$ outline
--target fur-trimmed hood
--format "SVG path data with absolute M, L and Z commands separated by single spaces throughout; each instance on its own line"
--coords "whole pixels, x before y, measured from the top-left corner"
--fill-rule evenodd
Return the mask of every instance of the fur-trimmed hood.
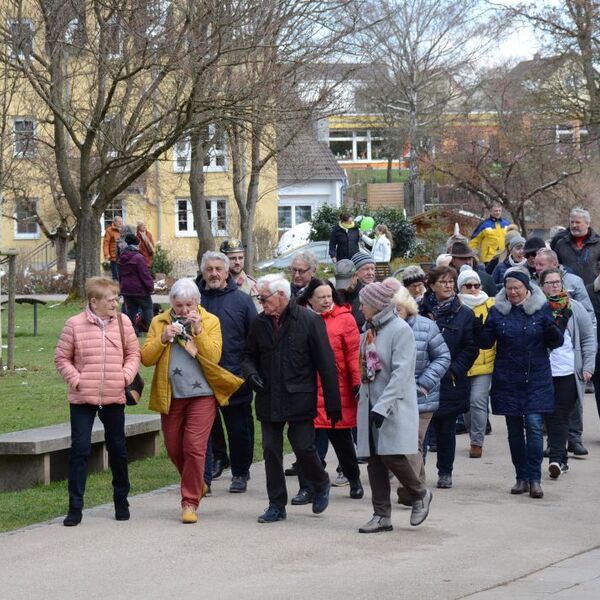
M 534 286 L 530 296 L 527 298 L 521 306 L 527 315 L 531 315 L 541 309 L 547 301 L 545 295 L 539 288 Z M 504 288 L 495 295 L 495 307 L 501 314 L 505 315 L 509 314 L 513 306 L 507 298 L 506 295 L 506 291 Z

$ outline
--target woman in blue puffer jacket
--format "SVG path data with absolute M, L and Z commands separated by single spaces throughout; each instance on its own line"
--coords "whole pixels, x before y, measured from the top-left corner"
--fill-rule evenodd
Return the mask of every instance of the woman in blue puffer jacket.
M 418 449 L 423 461 L 417 459 L 418 455 L 409 455 L 409 460 L 415 470 L 419 469 L 418 475 L 425 486 L 425 474 L 423 448 L 424 439 L 434 411 L 438 410 L 439 404 L 440 383 L 450 365 L 451 359 L 450 352 L 435 322 L 418 314 L 418 306 L 406 288 L 401 285 L 399 281 L 394 278 L 389 278 L 383 282 L 397 292 L 394 298 L 398 315 L 409 323 L 415 338 L 416 348 L 415 378 L 419 410 L 419 430 Z M 413 500 L 403 487 L 398 487 L 398 502 L 408 506 L 412 506 Z

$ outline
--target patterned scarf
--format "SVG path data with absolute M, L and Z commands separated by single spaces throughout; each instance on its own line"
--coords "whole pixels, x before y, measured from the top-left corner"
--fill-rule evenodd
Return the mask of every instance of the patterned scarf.
M 433 294 L 432 303 L 431 307 L 434 320 L 437 320 L 441 316 L 451 311 L 455 296 L 453 296 L 449 299 L 439 303 L 435 294 Z
M 563 291 L 555 295 L 549 296 L 547 299 L 553 314 L 556 324 L 564 331 L 567 325 L 568 321 L 572 314 L 572 310 L 570 306 L 570 299 L 566 291 Z
M 361 378 L 362 382 L 370 382 L 374 381 L 376 375 L 382 368 L 379 356 L 375 345 L 376 333 L 374 328 L 367 329 L 363 344 L 361 346 Z

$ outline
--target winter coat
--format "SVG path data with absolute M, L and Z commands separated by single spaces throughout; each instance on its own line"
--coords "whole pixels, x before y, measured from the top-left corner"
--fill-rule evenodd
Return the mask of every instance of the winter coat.
M 579 276 L 567 271 L 564 267 L 560 266 L 559 268 L 562 276 L 564 290 L 567 291 L 570 297 L 580 303 L 588 313 L 595 327 L 596 325 L 596 315 L 589 294 L 583 281 Z M 534 285 L 539 286 L 539 276 L 537 272 L 531 281 Z
M 139 251 L 143 256 L 147 266 L 151 268 L 153 261 L 153 257 L 155 250 L 155 245 L 152 234 L 147 229 L 145 232 L 145 236 L 150 245 L 146 241 L 142 235 L 138 231 L 137 236 L 139 243 Z
M 469 245 L 474 250 L 478 252 L 480 260 L 485 263 L 489 262 L 493 258 L 504 249 L 506 229 L 510 223 L 504 218 L 496 219 L 489 217 L 480 223 L 478 227 L 473 231 Z
M 441 415 L 460 414 L 469 411 L 470 380 L 467 374 L 478 354 L 478 349 L 474 336 L 474 315 L 472 310 L 462 304 L 457 296 L 455 296 L 450 308 L 435 320 L 448 347 L 451 355 L 450 367 L 442 379 L 440 391 L 440 404 L 436 414 Z M 427 294 L 421 305 L 421 313 L 431 318 L 431 294 Z
M 206 287 L 205 282 L 201 280 L 199 286 L 201 294 L 201 305 L 210 313 L 218 317 L 220 322 L 222 334 L 222 354 L 219 362 L 220 366 L 241 377 L 241 362 L 246 338 L 249 332 L 251 323 L 258 315 L 250 296 L 239 290 L 234 279 L 230 276 L 224 289 L 211 289 Z M 229 400 L 230 405 L 246 402 L 251 402 L 252 398 L 250 389 L 245 384 Z
M 507 269 L 511 267 L 511 265 L 508 258 L 505 261 L 499 262 L 492 272 L 491 276 L 495 284 L 498 291 L 500 291 L 504 286 L 504 275 Z
M 154 283 L 152 276 L 143 256 L 139 251 L 129 246 L 121 253 L 118 263 L 119 265 L 119 276 L 120 292 L 125 296 L 146 296 L 151 294 L 154 289 Z
M 328 412 L 340 410 L 340 395 L 334 355 L 329 342 L 324 321 L 320 316 L 291 301 L 282 315 L 279 332 L 275 332 L 272 318 L 262 313 L 252 323 L 243 354 L 242 371 L 247 378 L 253 374 L 259 375 L 263 382 L 265 389 L 257 392 L 255 398 L 256 415 L 260 421 L 277 422 L 314 419 L 316 415 L 317 391 L 317 371 L 323 388 L 325 407 Z
M 342 413 L 342 419 L 336 424 L 335 428 L 351 428 L 356 427 L 356 420 L 357 402 L 354 392 L 355 387 L 359 386 L 361 381 L 359 359 L 360 333 L 351 312 L 350 307 L 346 305 L 342 306 L 335 305 L 331 311 L 321 314 L 325 324 L 330 344 L 334 354 L 337 372 Z M 320 378 L 318 380 L 317 416 L 314 423 L 316 428 L 330 428 L 331 424 L 327 417 Z
M 600 276 L 595 279 L 595 282 L 585 287 L 590 299 L 590 300 L 594 309 L 596 320 L 596 340 L 600 339 Z M 600 373 L 600 351 L 596 356 L 596 366 L 595 371 Z
M 592 323 L 588 313 L 584 307 L 577 301 L 571 299 L 570 304 L 572 310 L 572 314 L 567 324 L 567 329 L 571 337 L 575 356 L 574 369 L 576 380 L 578 397 L 581 403 L 584 401 L 584 397 L 586 384 L 583 379 L 583 370 L 593 374 L 595 370 L 595 366 L 597 350 L 596 335 L 595 327 Z
M 388 263 L 391 258 L 391 242 L 384 234 L 374 238 L 371 238 L 365 234 L 362 234 L 362 240 L 371 248 L 370 252 L 373 259 L 376 263 L 382 262 L 383 263 Z
M 140 359 L 140 348 L 132 324 L 126 315 L 121 315 L 124 330 L 125 348 L 123 348 L 117 316 L 111 318 L 107 323 L 100 322 L 88 307 L 84 312 L 70 318 L 66 322 L 56 347 L 54 359 L 56 368 L 69 385 L 68 398 L 71 404 L 90 404 L 94 405 L 125 404 L 125 387 L 131 383 L 139 369 Z
M 198 352 L 197 359 L 216 399 L 221 403 L 226 402 L 233 393 L 243 384 L 243 380 L 221 367 L 217 364 L 221 357 L 222 347 L 221 329 L 219 319 L 198 305 L 197 309 L 201 317 L 201 331 L 194 339 Z M 149 405 L 150 409 L 163 414 L 169 414 L 172 396 L 168 370 L 169 368 L 172 343 L 163 344 L 161 339 L 163 331 L 171 322 L 171 311 L 166 311 L 153 318 L 146 340 L 142 348 L 141 355 L 142 363 L 146 366 L 155 366 L 152 382 Z
M 376 373 L 374 381 L 362 383 L 358 408 L 357 453 L 358 457 L 367 457 L 371 455 L 369 435 L 373 436 L 373 447 L 377 455 L 404 455 L 417 453 L 419 417 L 415 380 L 416 343 L 411 328 L 404 320 L 399 318 L 392 306 L 376 315 L 371 321 L 376 333 L 375 344 L 381 364 L 381 370 Z M 386 417 L 378 430 L 371 422 L 370 415 L 371 410 Z M 361 336 L 361 348 L 363 352 L 366 339 L 366 332 Z
M 600 271 L 600 235 L 590 228 L 587 236 L 583 243 L 582 249 L 577 247 L 573 237 L 567 229 L 565 232 L 559 232 L 552 241 L 551 246 L 557 254 L 559 262 L 566 267 L 570 268 L 574 273 L 581 277 L 586 285 L 592 284 L 595 278 Z
M 476 359 L 468 373 L 469 378 L 470 377 L 481 375 L 491 374 L 493 370 L 496 349 L 494 345 L 491 349 L 481 349 L 478 354 Z M 485 322 L 488 316 L 489 311 L 494 304 L 495 300 L 489 297 L 487 300 L 479 305 L 472 308 L 476 320 L 483 316 L 483 322 Z
M 496 342 L 496 354 L 492 378 L 491 397 L 492 413 L 500 415 L 520 416 L 528 414 L 553 412 L 554 408 L 554 394 L 551 370 L 547 349 L 553 349 L 561 346 L 563 342 L 563 335 L 553 319 L 552 313 L 544 295 L 539 288 L 534 288 L 530 296 L 519 306 L 513 306 L 507 298 L 505 289 L 501 290 L 495 298 L 495 305 L 490 310 L 479 340 L 480 348 L 491 348 Z
M 117 261 L 118 257 L 117 247 L 117 243 L 120 239 L 121 235 L 119 228 L 111 224 L 111 226 L 106 229 L 103 241 L 103 253 L 106 260 L 113 261 Z
M 411 315 L 405 319 L 413 331 L 416 345 L 416 356 L 415 377 L 417 388 L 417 396 L 420 413 L 437 411 L 439 403 L 440 382 L 450 366 L 451 359 L 450 352 L 435 322 L 420 315 Z M 427 394 L 422 393 L 421 387 L 427 389 Z
M 348 229 L 341 227 L 339 223 L 333 229 L 330 236 L 329 249 L 329 255 L 338 260 L 349 259 L 359 251 L 359 245 L 360 233 L 358 227 L 355 226 Z

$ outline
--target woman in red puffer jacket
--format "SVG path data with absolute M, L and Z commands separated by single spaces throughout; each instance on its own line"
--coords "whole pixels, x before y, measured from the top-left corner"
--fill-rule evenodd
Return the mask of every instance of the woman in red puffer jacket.
M 334 448 L 344 475 L 350 483 L 350 498 L 361 499 L 364 493 L 360 480 L 360 473 L 351 429 L 356 428 L 357 394 L 360 384 L 359 349 L 360 334 L 349 305 L 342 305 L 332 284 L 328 280 L 312 279 L 299 302 L 320 315 L 324 319 L 330 344 L 334 353 L 341 399 L 342 416 L 339 422 L 333 423 L 327 418 L 321 384 L 318 382 L 317 416 L 314 421 L 317 438 L 324 432 Z M 303 485 L 302 476 L 300 476 L 300 492 L 295 498 L 298 505 L 312 496 L 312 492 Z

